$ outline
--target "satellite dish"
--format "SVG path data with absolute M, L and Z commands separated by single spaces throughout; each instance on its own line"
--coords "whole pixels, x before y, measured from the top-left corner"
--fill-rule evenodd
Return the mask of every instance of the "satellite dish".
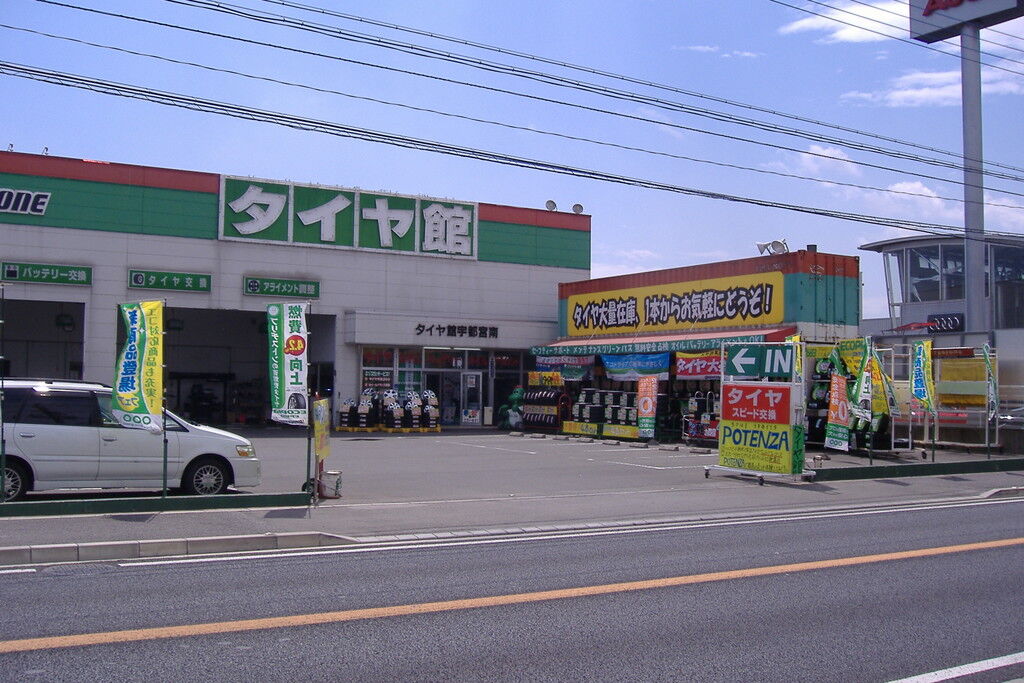
M 572 209 L 573 213 L 577 214 L 581 214 L 583 212 L 584 208 L 581 204 L 577 203 L 572 206 Z
M 758 249 L 760 254 L 765 254 L 766 252 L 771 255 L 789 253 L 789 249 L 785 239 L 781 240 L 774 240 L 767 242 L 756 242 L 755 244 Z
M 551 211 L 555 211 L 557 209 L 557 205 L 554 200 L 547 200 L 545 204 L 547 210 Z

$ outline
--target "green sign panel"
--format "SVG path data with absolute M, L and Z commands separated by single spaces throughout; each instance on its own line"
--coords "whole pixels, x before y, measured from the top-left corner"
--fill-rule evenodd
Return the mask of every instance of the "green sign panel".
M 243 293 L 247 295 L 282 297 L 293 297 L 311 299 L 319 298 L 320 285 L 319 281 L 314 281 L 268 278 L 244 277 Z
M 2 262 L 2 280 L 7 281 L 30 283 L 85 285 L 92 285 L 92 268 L 88 266 L 55 264 L 45 264 Z
M 278 183 L 250 179 L 225 177 L 223 181 L 220 233 L 221 239 L 262 241 L 308 246 L 382 250 L 413 254 L 475 258 L 477 246 L 477 206 L 472 204 L 376 193 L 365 193 L 350 189 Z
M 751 376 L 790 376 L 794 368 L 794 346 L 789 344 L 771 345 L 747 345 L 737 344 L 726 347 L 726 364 L 724 372 L 728 375 Z
M 128 288 L 143 289 L 154 289 L 180 291 L 207 292 L 211 291 L 211 284 L 212 276 L 208 274 L 138 270 L 131 269 L 129 273 Z

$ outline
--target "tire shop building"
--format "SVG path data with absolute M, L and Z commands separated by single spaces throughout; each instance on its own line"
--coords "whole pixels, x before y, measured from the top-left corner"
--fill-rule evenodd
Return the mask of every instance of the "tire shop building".
M 39 155 L 0 151 L 0 226 L 5 309 L 2 341 L 5 375 L 112 381 L 120 327 L 116 305 L 128 301 L 164 299 L 168 407 L 192 419 L 221 424 L 263 422 L 269 411 L 265 309 L 269 302 L 308 301 L 310 387 L 322 395 L 353 398 L 365 387 L 434 391 L 440 401 L 442 424 L 488 424 L 493 411 L 524 378 L 532 348 L 558 335 L 558 284 L 590 276 L 590 216 L 578 214 Z

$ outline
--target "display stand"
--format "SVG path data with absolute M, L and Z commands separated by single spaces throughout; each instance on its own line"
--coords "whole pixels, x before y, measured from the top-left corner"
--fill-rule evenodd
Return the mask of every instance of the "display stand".
M 562 428 L 562 417 L 569 410 L 570 400 L 567 394 L 559 387 L 548 387 L 529 387 L 524 395 L 523 414 L 523 430 L 530 431 L 560 432 Z
M 704 466 L 705 478 L 709 478 L 712 470 L 756 478 L 762 486 L 767 477 L 810 481 L 816 473 L 804 469 L 805 409 L 805 395 L 802 369 L 803 343 L 794 341 L 781 343 L 723 343 L 721 347 L 721 416 L 719 434 L 719 464 Z
M 704 465 L 704 472 L 705 478 L 709 478 L 712 470 L 720 470 L 735 475 L 745 476 L 757 478 L 759 486 L 764 484 L 766 478 L 781 479 L 787 479 L 793 481 L 813 481 L 817 473 L 812 470 L 804 470 L 799 473 L 776 473 L 757 470 L 750 470 L 717 465 Z

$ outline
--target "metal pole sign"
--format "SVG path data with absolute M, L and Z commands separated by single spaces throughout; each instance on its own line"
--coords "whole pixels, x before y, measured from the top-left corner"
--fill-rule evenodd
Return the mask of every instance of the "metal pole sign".
M 656 420 L 657 388 L 658 379 L 654 374 L 638 377 L 637 384 L 637 402 L 638 434 L 640 438 L 654 438 L 655 434 Z

